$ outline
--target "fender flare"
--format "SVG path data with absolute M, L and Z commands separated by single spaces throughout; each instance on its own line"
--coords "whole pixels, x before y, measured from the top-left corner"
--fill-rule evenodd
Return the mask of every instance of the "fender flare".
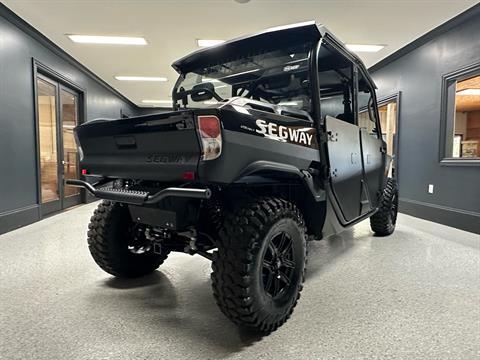
M 241 171 L 239 176 L 233 181 L 239 183 L 244 177 L 255 175 L 265 175 L 268 177 L 274 178 L 273 174 L 288 174 L 289 177 L 298 179 L 305 186 L 315 202 L 324 201 L 326 200 L 326 191 L 316 186 L 311 173 L 307 170 L 302 170 L 292 165 L 269 161 L 259 160 L 248 165 Z

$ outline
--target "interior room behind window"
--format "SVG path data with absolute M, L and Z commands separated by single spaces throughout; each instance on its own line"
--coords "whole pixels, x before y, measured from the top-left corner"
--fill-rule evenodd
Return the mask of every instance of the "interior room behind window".
M 452 152 L 452 157 L 471 158 L 480 158 L 480 75 L 479 75 L 460 81 L 456 83 L 455 110 L 455 116 Z

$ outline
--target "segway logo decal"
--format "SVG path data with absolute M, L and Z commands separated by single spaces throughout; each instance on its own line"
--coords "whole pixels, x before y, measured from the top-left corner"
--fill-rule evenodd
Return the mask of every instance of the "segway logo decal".
M 259 129 L 255 129 L 257 133 L 261 134 L 267 138 L 278 141 L 301 145 L 309 147 L 312 147 L 315 132 L 315 128 L 307 127 L 289 127 L 266 121 L 261 119 L 257 119 L 256 124 Z

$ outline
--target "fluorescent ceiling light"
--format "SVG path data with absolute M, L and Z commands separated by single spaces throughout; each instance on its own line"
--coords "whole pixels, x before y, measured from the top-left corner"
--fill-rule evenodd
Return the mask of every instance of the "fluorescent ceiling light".
M 200 47 L 208 47 L 217 45 L 221 44 L 225 42 L 225 40 L 213 40 L 197 39 L 197 45 Z
M 298 102 L 292 101 L 284 101 L 286 102 L 281 102 L 277 105 L 286 106 L 294 106 L 298 105 Z
M 145 81 L 162 82 L 166 82 L 167 80 L 167 78 L 163 77 L 157 77 L 139 76 L 115 76 L 115 79 L 122 81 Z
M 480 88 L 471 88 L 467 89 L 461 90 L 456 93 L 457 95 L 461 95 L 480 96 Z
M 142 103 L 149 104 L 172 104 L 172 100 L 151 100 L 145 99 L 147 100 L 142 100 Z
M 346 44 L 346 47 L 350 50 L 354 52 L 377 52 L 384 48 L 386 46 L 384 45 L 375 45 L 355 44 Z
M 146 39 L 142 37 L 136 37 L 114 36 L 108 36 L 86 35 L 67 35 L 72 41 L 77 43 L 96 44 L 102 44 L 125 45 L 147 45 Z

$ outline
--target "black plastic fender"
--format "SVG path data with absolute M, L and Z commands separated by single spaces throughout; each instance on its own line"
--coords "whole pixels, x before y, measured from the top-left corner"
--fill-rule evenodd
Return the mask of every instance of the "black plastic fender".
M 241 182 L 242 179 L 248 176 L 255 175 L 263 175 L 268 177 L 272 176 L 273 177 L 280 176 L 283 178 L 295 178 L 301 181 L 316 202 L 326 200 L 326 195 L 324 190 L 316 187 L 311 173 L 307 170 L 301 170 L 292 165 L 268 161 L 260 160 L 252 163 L 243 169 L 240 175 L 235 181 L 236 183 Z

